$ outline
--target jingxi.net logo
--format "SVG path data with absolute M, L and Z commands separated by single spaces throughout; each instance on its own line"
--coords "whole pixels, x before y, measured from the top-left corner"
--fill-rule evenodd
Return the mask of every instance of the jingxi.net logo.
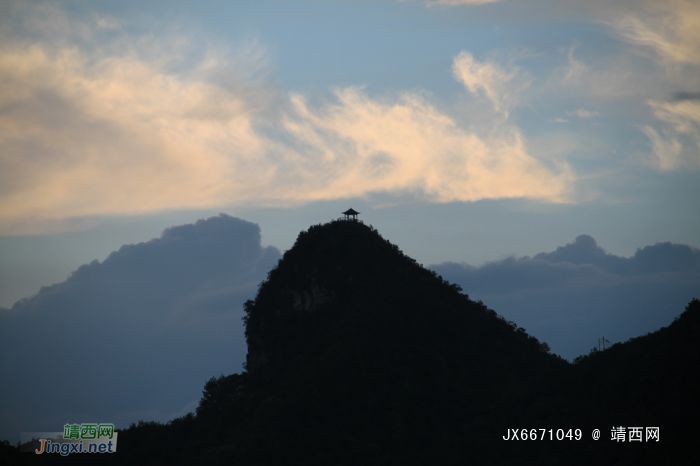
M 36 454 L 55 453 L 65 456 L 78 453 L 116 453 L 118 433 L 111 424 L 85 423 L 87 424 L 66 424 L 63 432 L 34 432 L 21 434 L 22 452 L 32 452 Z

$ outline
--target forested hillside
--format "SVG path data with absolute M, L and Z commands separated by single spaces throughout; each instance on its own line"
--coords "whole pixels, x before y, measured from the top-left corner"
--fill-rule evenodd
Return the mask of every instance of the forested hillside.
M 30 464 L 52 462 L 127 464 L 343 465 L 514 464 L 690 464 L 699 458 L 692 451 L 692 422 L 697 414 L 700 301 L 693 300 L 682 315 L 667 328 L 579 358 L 572 364 L 550 353 L 549 347 L 452 285 L 414 261 L 370 227 L 356 221 L 338 221 L 305 230 L 260 286 L 256 299 L 246 302 L 247 371 L 212 379 L 207 382 L 196 414 L 164 424 L 140 423 L 120 432 L 118 453 L 111 455 L 74 455 L 66 458 L 21 454 Z M 626 431 L 632 427 L 659 427 L 660 441 L 630 442 Z M 612 441 L 612 427 L 624 427 L 626 442 Z M 518 429 L 519 440 L 509 440 L 513 429 Z M 599 441 L 591 437 L 595 428 L 602 432 Z

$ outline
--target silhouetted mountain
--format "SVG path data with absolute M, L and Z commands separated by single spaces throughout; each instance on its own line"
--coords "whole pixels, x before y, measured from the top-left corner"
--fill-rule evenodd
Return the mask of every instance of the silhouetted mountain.
M 615 344 L 603 351 L 593 349 L 589 355 L 577 358 L 571 392 L 577 411 L 575 418 L 580 425 L 591 430 L 598 426 L 610 440 L 612 427 L 660 427 L 660 441 L 646 444 L 641 449 L 639 444 L 606 442 L 589 446 L 585 455 L 595 464 L 697 464 L 700 456 L 692 447 L 697 441 L 695 425 L 700 408 L 698 397 L 700 390 L 700 379 L 698 375 L 700 364 L 700 300 L 693 299 L 682 314 L 670 325 L 652 333 Z
M 230 448 L 270 464 L 395 463 L 400 464 L 450 461 L 482 450 L 481 436 L 493 435 L 518 421 L 536 421 L 552 413 L 536 405 L 543 396 L 540 386 L 554 391 L 554 376 L 568 364 L 547 352 L 547 347 L 479 303 L 473 302 L 435 274 L 417 264 L 372 229 L 357 222 L 342 221 L 314 227 L 303 233 L 262 285 L 255 301 L 247 303 L 246 334 L 248 342 L 249 386 L 259 402 L 254 424 Z M 531 406 L 526 412 L 515 409 L 524 402 Z
M 408 257 L 371 227 L 355 221 L 337 221 L 304 231 L 260 286 L 256 299 L 246 303 L 247 372 L 208 380 L 196 416 L 181 417 L 167 424 L 142 423 L 120 432 L 118 454 L 70 458 L 72 462 L 127 464 L 338 465 L 519 464 L 685 464 L 694 459 L 691 450 L 693 418 L 697 412 L 697 387 L 699 302 L 695 299 L 670 327 L 583 357 L 572 364 L 550 353 L 548 346 L 498 315 Z M 612 427 L 660 427 L 660 442 L 612 442 Z M 528 438 L 534 428 L 538 440 L 504 440 L 513 430 L 528 429 Z M 601 440 L 592 440 L 593 428 L 602 430 Z M 60 461 L 56 458 L 27 456 L 36 461 Z

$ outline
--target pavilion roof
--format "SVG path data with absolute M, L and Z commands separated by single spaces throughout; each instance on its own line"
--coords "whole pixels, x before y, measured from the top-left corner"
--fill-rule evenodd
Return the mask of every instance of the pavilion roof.
M 341 212 L 345 215 L 358 215 L 360 212 L 355 211 L 354 209 L 350 208 L 350 209 L 344 212 Z

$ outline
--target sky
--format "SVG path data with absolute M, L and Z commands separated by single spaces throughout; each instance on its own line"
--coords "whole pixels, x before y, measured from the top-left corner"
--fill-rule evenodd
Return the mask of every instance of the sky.
M 570 359 L 589 350 L 600 336 L 619 342 L 669 324 L 692 297 L 700 297 L 700 11 L 698 1 L 597 0 L 279 1 L 6 1 L 0 3 L 0 301 L 2 326 L 0 438 L 14 438 L 21 431 L 58 431 L 65 422 L 133 422 L 141 418 L 166 421 L 193 409 L 208 377 L 238 371 L 246 353 L 240 320 L 242 302 L 255 296 L 257 285 L 304 228 L 336 218 L 350 207 L 410 256 L 432 268 Z M 88 376 L 66 364 L 83 359 L 96 370 Z M 29 377 L 20 370 L 46 360 L 47 369 Z M 115 401 L 103 406 L 93 388 L 102 387 Z M 84 346 L 112 348 L 84 356 Z M 29 409 L 30 400 L 44 394 L 46 401 Z

